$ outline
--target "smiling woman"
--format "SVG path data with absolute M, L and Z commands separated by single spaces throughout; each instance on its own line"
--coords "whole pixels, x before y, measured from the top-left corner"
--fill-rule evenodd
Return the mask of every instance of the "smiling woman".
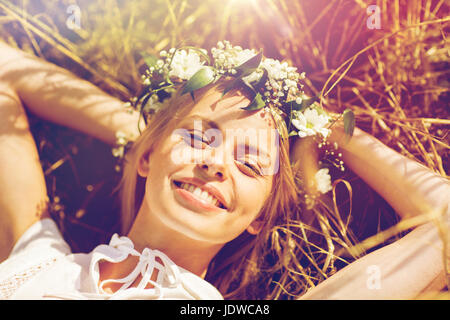
M 438 228 L 430 222 L 429 215 L 448 226 L 449 183 L 447 179 L 400 155 L 357 128 L 349 140 L 347 117 L 342 126 L 338 117 L 333 123 L 327 112 L 302 95 L 299 82 L 303 77 L 286 64 L 272 59 L 263 59 L 262 54 L 220 42 L 213 55 L 219 63 L 205 67 L 199 62 L 187 76 L 182 61 L 192 53 L 181 54 L 175 76 L 191 77 L 183 80 L 167 78 L 175 49 L 164 53 L 165 61 L 157 60 L 144 81 L 146 90 L 139 101 L 148 102 L 164 89 L 173 91 L 156 112 L 141 105 L 147 125 L 143 132 L 137 132 L 139 113 L 126 111 L 122 102 L 110 97 L 92 85 L 52 65 L 1 44 L 0 67 L 0 225 L 1 231 L 0 298 L 11 299 L 161 299 L 270 299 L 282 296 L 323 299 L 413 298 L 426 291 L 442 289 L 445 285 L 445 269 L 448 265 L 447 244 L 441 242 L 449 228 Z M 30 133 L 24 107 L 43 118 L 73 127 L 113 145 L 119 131 L 135 142 L 126 154 L 121 186 L 122 216 L 121 236 L 115 233 L 108 244 L 101 244 L 88 254 L 72 253 L 48 212 L 46 205 L 47 193 L 37 151 Z M 346 164 L 385 198 L 403 219 L 414 217 L 422 224 L 399 241 L 370 253 L 328 278 L 325 272 L 336 258 L 333 252 L 317 265 L 315 257 L 323 255 L 323 248 L 315 235 L 327 235 L 331 228 L 327 223 L 334 220 L 344 239 L 326 238 L 340 244 L 350 254 L 358 256 L 345 238 L 345 224 L 335 212 L 329 215 L 311 215 L 310 206 L 315 202 L 323 208 L 330 204 L 319 194 L 329 192 L 331 183 L 327 167 L 319 170 L 316 142 L 324 143 L 325 139 L 338 147 Z M 381 286 L 367 286 L 367 270 L 376 270 L 382 279 Z M 289 116 L 287 124 L 281 116 L 283 107 Z M 207 57 L 203 50 L 194 50 L 193 54 Z
M 205 276 L 216 285 L 227 291 L 239 273 L 247 274 L 247 280 L 240 283 L 241 292 L 250 282 L 255 267 L 244 258 L 263 256 L 268 235 L 275 222 L 287 221 L 288 209 L 298 203 L 297 192 L 288 158 L 289 147 L 286 141 L 281 142 L 272 115 L 263 109 L 254 111 L 243 110 L 252 100 L 241 90 L 235 90 L 222 97 L 222 91 L 232 80 L 220 82 L 197 91 L 195 104 L 188 95 L 177 95 L 152 119 L 151 124 L 127 155 L 127 164 L 124 169 L 122 196 L 123 201 L 124 233 L 127 229 L 127 221 L 135 221 L 128 234 L 138 248 L 149 244 L 168 254 L 178 265 L 189 265 L 188 269 L 201 276 Z M 219 252 L 234 252 L 222 261 Z M 207 268 L 216 255 L 218 261 Z M 275 192 L 276 188 L 283 188 L 283 194 Z M 246 136 L 244 128 L 252 128 Z M 144 178 L 146 183 L 135 183 Z M 164 133 L 155 138 L 157 132 Z M 184 243 L 181 248 L 176 243 Z

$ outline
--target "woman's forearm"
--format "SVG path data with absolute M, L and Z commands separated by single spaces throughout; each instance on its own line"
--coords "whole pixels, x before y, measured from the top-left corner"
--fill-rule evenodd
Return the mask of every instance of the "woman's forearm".
M 123 106 L 123 102 L 110 96 L 92 84 L 75 76 L 66 70 L 40 59 L 34 57 L 0 42 L 0 79 L 5 82 L 13 88 L 27 109 L 41 118 L 66 126 L 73 128 L 90 135 L 112 145 L 116 143 L 116 131 L 123 131 L 131 140 L 138 136 L 138 125 L 139 116 L 137 112 L 128 113 Z
M 450 185 L 448 179 L 418 163 L 401 155 L 388 147 L 372 136 L 356 128 L 352 138 L 348 142 L 338 129 L 329 139 L 338 143 L 342 151 L 344 163 L 385 199 L 403 219 L 425 213 L 442 213 L 449 214 Z
M 402 218 L 410 218 L 429 213 L 437 213 L 439 217 L 416 228 L 407 235 L 394 243 L 373 252 L 354 262 L 305 294 L 302 299 L 410 299 L 429 291 L 438 291 L 446 285 L 450 262 L 450 240 L 448 232 L 450 227 L 449 201 L 450 197 L 450 187 L 447 178 L 443 177 L 418 163 L 403 156 L 388 147 L 372 136 L 357 128 L 349 141 L 341 128 L 337 126 L 329 140 L 339 144 L 345 165 L 352 170 L 385 199 L 386 199 Z
M 444 246 L 444 241 L 449 241 L 443 237 L 439 228 L 449 228 L 448 221 L 438 227 L 432 222 L 420 226 L 401 239 L 387 246 L 377 250 L 352 263 L 303 295 L 300 299 L 312 299 L 316 300 L 327 299 L 413 299 L 427 293 L 436 293 L 446 286 L 447 282 L 445 270 L 450 262 L 448 254 L 444 258 L 444 250 L 448 250 L 448 244 Z

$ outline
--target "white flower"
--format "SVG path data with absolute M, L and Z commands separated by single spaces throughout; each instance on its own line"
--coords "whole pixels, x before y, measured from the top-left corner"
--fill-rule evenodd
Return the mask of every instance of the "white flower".
M 260 80 L 263 74 L 262 70 L 260 70 L 258 69 L 249 75 L 245 77 L 243 77 L 243 81 L 247 83 L 251 83 L 256 82 Z
M 327 168 L 321 168 L 315 175 L 315 177 L 316 187 L 318 191 L 324 194 L 331 190 L 332 189 L 331 182 L 331 178 L 329 174 L 329 169 Z
M 178 50 L 173 57 L 169 73 L 169 77 L 177 77 L 183 80 L 187 80 L 191 78 L 197 71 L 203 67 L 204 62 L 201 61 L 198 53 L 192 50 L 187 51 L 183 50 Z
M 286 84 L 292 85 L 292 82 L 296 87 L 296 81 L 299 77 L 299 75 L 296 71 L 296 67 L 289 67 L 287 62 L 281 62 L 277 60 L 269 58 L 264 58 L 260 65 L 265 68 L 268 73 L 268 78 L 276 80 L 284 80 L 289 79 L 294 81 Z
M 216 64 L 220 69 L 225 70 L 230 70 L 242 64 L 253 57 L 257 54 L 254 50 L 247 49 L 243 50 L 240 46 L 233 46 L 227 41 L 220 42 L 219 41 L 216 48 L 212 48 L 211 53 L 214 59 Z
M 124 155 L 124 147 L 127 143 L 127 141 L 128 141 L 126 136 L 123 132 L 119 131 L 117 131 L 116 134 L 116 146 L 112 148 L 112 153 L 114 157 L 122 158 Z
M 159 111 L 162 108 L 163 104 L 164 103 L 159 102 L 158 97 L 156 94 L 153 94 L 149 99 L 147 102 L 147 103 L 144 108 L 144 112 L 149 113 L 155 113 Z
M 319 114 L 316 109 L 309 108 L 302 112 L 294 112 L 295 117 L 292 121 L 292 124 L 299 130 L 298 135 L 303 138 L 303 137 L 316 135 L 317 133 L 321 134 L 325 138 L 330 134 L 330 130 L 325 127 L 329 121 L 329 117 L 324 114 Z
M 126 134 L 121 131 L 117 131 L 116 134 L 116 144 L 119 145 L 125 145 L 127 143 Z

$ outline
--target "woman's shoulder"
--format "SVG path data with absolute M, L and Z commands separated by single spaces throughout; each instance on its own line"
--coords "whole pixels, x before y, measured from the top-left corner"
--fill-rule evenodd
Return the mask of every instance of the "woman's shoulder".
M 15 244 L 12 251 L 7 259 L 0 264 L 0 299 L 6 299 L 16 293 L 27 282 L 55 264 L 57 260 L 71 254 L 71 250 L 69 246 L 63 238 L 55 222 L 51 218 L 46 218 L 36 222 L 28 228 Z
M 33 224 L 19 239 L 15 245 L 8 259 L 25 252 L 35 251 L 41 255 L 64 255 L 71 254 L 71 249 L 64 239 L 55 222 L 50 218 L 44 218 Z
M 12 272 L 16 272 L 20 269 L 26 269 L 39 264 L 54 260 L 54 259 L 71 254 L 71 250 L 69 246 L 62 236 L 55 222 L 51 218 L 46 218 L 36 222 L 30 227 L 26 231 L 19 239 L 14 246 L 8 258 L 0 264 L 0 280 Z

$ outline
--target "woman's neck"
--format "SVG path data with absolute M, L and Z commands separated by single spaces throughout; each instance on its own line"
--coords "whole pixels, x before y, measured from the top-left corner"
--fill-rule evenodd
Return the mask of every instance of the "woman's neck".
M 223 245 L 206 245 L 200 242 L 189 239 L 173 231 L 162 232 L 161 228 L 152 228 L 148 227 L 145 233 L 139 231 L 140 228 L 133 228 L 130 232 L 128 236 L 133 242 L 137 251 L 142 252 L 145 248 L 149 248 L 153 250 L 159 250 L 169 257 L 175 264 L 193 273 L 204 279 L 210 262 L 221 248 Z
M 222 248 L 223 244 L 213 244 L 195 240 L 171 229 L 148 213 L 149 209 L 143 204 L 130 231 L 127 236 L 133 241 L 134 247 L 138 252 L 142 252 L 146 248 L 154 250 L 159 250 L 169 257 L 176 265 L 193 273 L 204 279 L 210 262 L 218 252 Z M 130 255 L 125 261 L 106 266 L 104 275 L 111 278 L 118 275 L 122 276 L 127 274 L 133 270 L 136 265 L 136 261 Z

